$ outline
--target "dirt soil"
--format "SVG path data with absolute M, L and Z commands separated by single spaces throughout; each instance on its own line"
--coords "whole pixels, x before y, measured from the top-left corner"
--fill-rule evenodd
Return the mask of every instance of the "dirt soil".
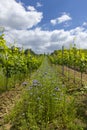
M 70 79 L 72 80 L 74 76 L 74 72 L 75 73 L 76 81 L 78 79 L 80 84 L 81 80 L 81 72 L 74 70 L 65 66 L 64 67 L 64 74 L 68 76 L 68 72 L 69 70 Z M 85 73 L 83 73 L 82 76 L 82 80 L 83 84 L 87 85 L 87 74 Z M 62 73 L 62 66 L 58 65 L 58 72 L 61 73 Z M 65 75 L 65 77 L 66 77 L 66 76 Z
M 84 88 L 86 86 L 87 89 L 87 74 L 83 73 L 82 81 L 83 85 L 84 86 L 80 86 L 80 92 L 79 89 L 76 89 L 76 91 L 72 91 L 75 93 L 73 94 L 78 93 L 76 96 L 77 106 L 78 110 L 77 108 L 77 114 L 79 118 L 80 116 L 80 120 L 78 117 L 77 123 L 80 123 L 78 122 L 79 120 L 82 127 L 83 125 L 84 129 L 85 130 L 87 130 L 87 90 L 82 89 L 81 91 L 81 88 Z M 75 71 L 75 76 L 77 80 L 78 78 L 79 83 L 78 81 L 78 87 L 80 83 L 81 85 L 81 73 L 77 71 Z M 69 70 L 70 74 L 71 75 L 70 77 L 71 80 L 71 76 L 73 77 L 72 75 L 74 75 L 74 70 L 66 67 L 64 67 L 64 70 L 67 74 L 67 70 Z M 83 121 L 81 121 L 82 118 Z
M 5 92 L 0 95 L 0 130 L 4 130 L 3 126 L 4 124 L 4 118 L 6 114 L 9 114 L 12 109 L 15 105 L 17 101 L 19 101 L 22 94 L 23 94 L 24 88 L 21 84 L 21 86 L 17 85 L 15 88 L 9 91 L 7 91 Z M 82 103 L 85 102 L 84 104 L 85 104 L 85 109 L 86 107 L 85 114 L 84 118 L 85 117 L 87 116 L 87 106 L 86 108 L 87 103 L 87 93 L 84 97 L 83 101 L 82 98 L 80 100 L 81 105 L 83 106 Z M 66 67 L 64 67 L 64 71 L 67 73 L 68 68 L 70 72 L 70 75 L 73 75 L 74 74 L 74 70 Z M 84 73 L 83 76 L 83 82 L 85 82 L 87 86 L 87 74 Z M 81 73 L 76 71 L 75 70 L 76 78 L 80 79 L 81 75 Z M 6 130 L 10 130 L 10 124 L 7 124 L 6 126 Z M 61 68 L 61 66 L 58 67 Z M 79 99 L 78 100 L 79 102 Z
M 75 71 L 75 74 L 76 78 L 81 79 L 81 73 L 79 71 Z M 85 73 L 83 73 L 82 79 L 83 77 L 83 82 L 87 83 L 87 74 Z M 66 67 L 64 67 L 65 72 L 68 68 L 71 74 L 74 74 L 74 70 L 70 68 Z
M 4 127 L 4 120 L 5 114 L 6 116 L 9 112 L 10 114 L 10 112 L 15 105 L 17 101 L 19 101 L 22 94 L 24 90 L 24 87 L 21 85 L 22 86 L 16 85 L 16 87 L 9 91 L 7 91 L 1 94 L 0 97 L 0 130 L 4 130 L 3 125 Z M 9 125 L 8 123 L 6 130 L 9 130 Z

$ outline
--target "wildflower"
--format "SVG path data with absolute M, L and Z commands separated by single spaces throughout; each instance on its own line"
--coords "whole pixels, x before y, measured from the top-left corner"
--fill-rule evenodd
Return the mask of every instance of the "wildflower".
M 54 94 L 53 92 L 53 96 L 56 96 L 55 92 Z
M 64 83 L 63 85 L 62 83 L 62 87 L 65 87 Z
M 55 90 L 56 91 L 60 91 L 60 88 L 56 87 Z
M 55 98 L 55 100 L 59 100 L 59 98 Z
M 33 87 L 34 85 L 35 87 L 39 85 L 37 83 L 33 83 Z
M 37 81 L 39 80 L 33 80 L 33 86 L 43 86 Z
M 48 72 L 43 73 L 46 75 L 47 73 Z
M 39 83 L 38 80 L 33 80 L 33 84 L 38 84 Z
M 26 81 L 21 84 L 24 86 L 26 86 L 28 83 Z
M 38 97 L 37 96 L 37 100 L 40 100 L 42 98 Z
M 25 113 L 22 113 L 22 116 L 25 116 Z
M 30 86 L 26 89 L 29 90 L 33 89 L 32 88 L 32 86 Z

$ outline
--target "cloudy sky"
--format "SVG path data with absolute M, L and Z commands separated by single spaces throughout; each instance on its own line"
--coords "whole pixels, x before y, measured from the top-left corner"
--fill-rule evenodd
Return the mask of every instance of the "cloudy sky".
M 0 27 L 4 27 L 5 29 L 4 34 L 5 32 L 5 39 L 7 40 L 7 44 L 14 43 L 12 44 L 17 44 L 17 46 L 26 48 L 30 48 L 36 52 L 39 53 L 46 53 L 54 51 L 56 49 L 60 49 L 63 45 L 68 48 L 70 44 L 74 44 L 74 43 L 80 48 L 87 48 L 87 0 L 0 0 Z

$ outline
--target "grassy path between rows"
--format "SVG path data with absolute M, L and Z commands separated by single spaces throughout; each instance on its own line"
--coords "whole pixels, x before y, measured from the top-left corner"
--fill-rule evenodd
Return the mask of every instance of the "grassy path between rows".
M 24 87 L 24 91 L 21 96 L 19 102 L 17 102 L 16 101 L 15 106 L 9 114 L 8 112 L 8 116 L 5 117 L 5 120 L 3 125 L 0 130 L 85 130 L 86 126 L 85 124 L 79 121 L 82 121 L 77 118 L 79 118 L 77 115 L 77 110 L 75 96 L 71 95 L 72 94 L 67 93 L 67 87 L 63 84 L 62 83 L 60 76 L 57 71 L 56 67 L 51 66 L 47 57 L 45 57 L 43 62 L 39 69 L 31 75 L 31 78 L 27 80 L 27 86 L 22 86 Z

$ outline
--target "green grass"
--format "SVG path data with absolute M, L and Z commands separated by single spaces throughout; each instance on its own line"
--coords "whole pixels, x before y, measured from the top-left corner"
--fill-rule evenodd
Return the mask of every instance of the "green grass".
M 4 90 L 5 92 L 5 86 L 4 88 L 5 81 L 5 77 L 4 77 L 2 69 L 0 69 L 0 92 L 1 94 Z
M 47 57 L 45 57 L 43 62 L 40 68 L 32 75 L 30 84 L 26 89 L 25 93 L 20 102 L 17 103 L 14 109 L 15 110 L 12 110 L 11 114 L 7 116 L 6 121 L 7 122 L 11 121 L 10 122 L 12 127 L 10 128 L 13 130 L 84 130 L 82 129 L 84 128 L 77 123 L 76 125 L 77 113 L 76 102 L 74 96 L 72 95 L 67 94 L 67 87 L 63 84 L 62 83 L 59 76 L 58 76 L 56 68 L 52 67 L 49 63 Z

